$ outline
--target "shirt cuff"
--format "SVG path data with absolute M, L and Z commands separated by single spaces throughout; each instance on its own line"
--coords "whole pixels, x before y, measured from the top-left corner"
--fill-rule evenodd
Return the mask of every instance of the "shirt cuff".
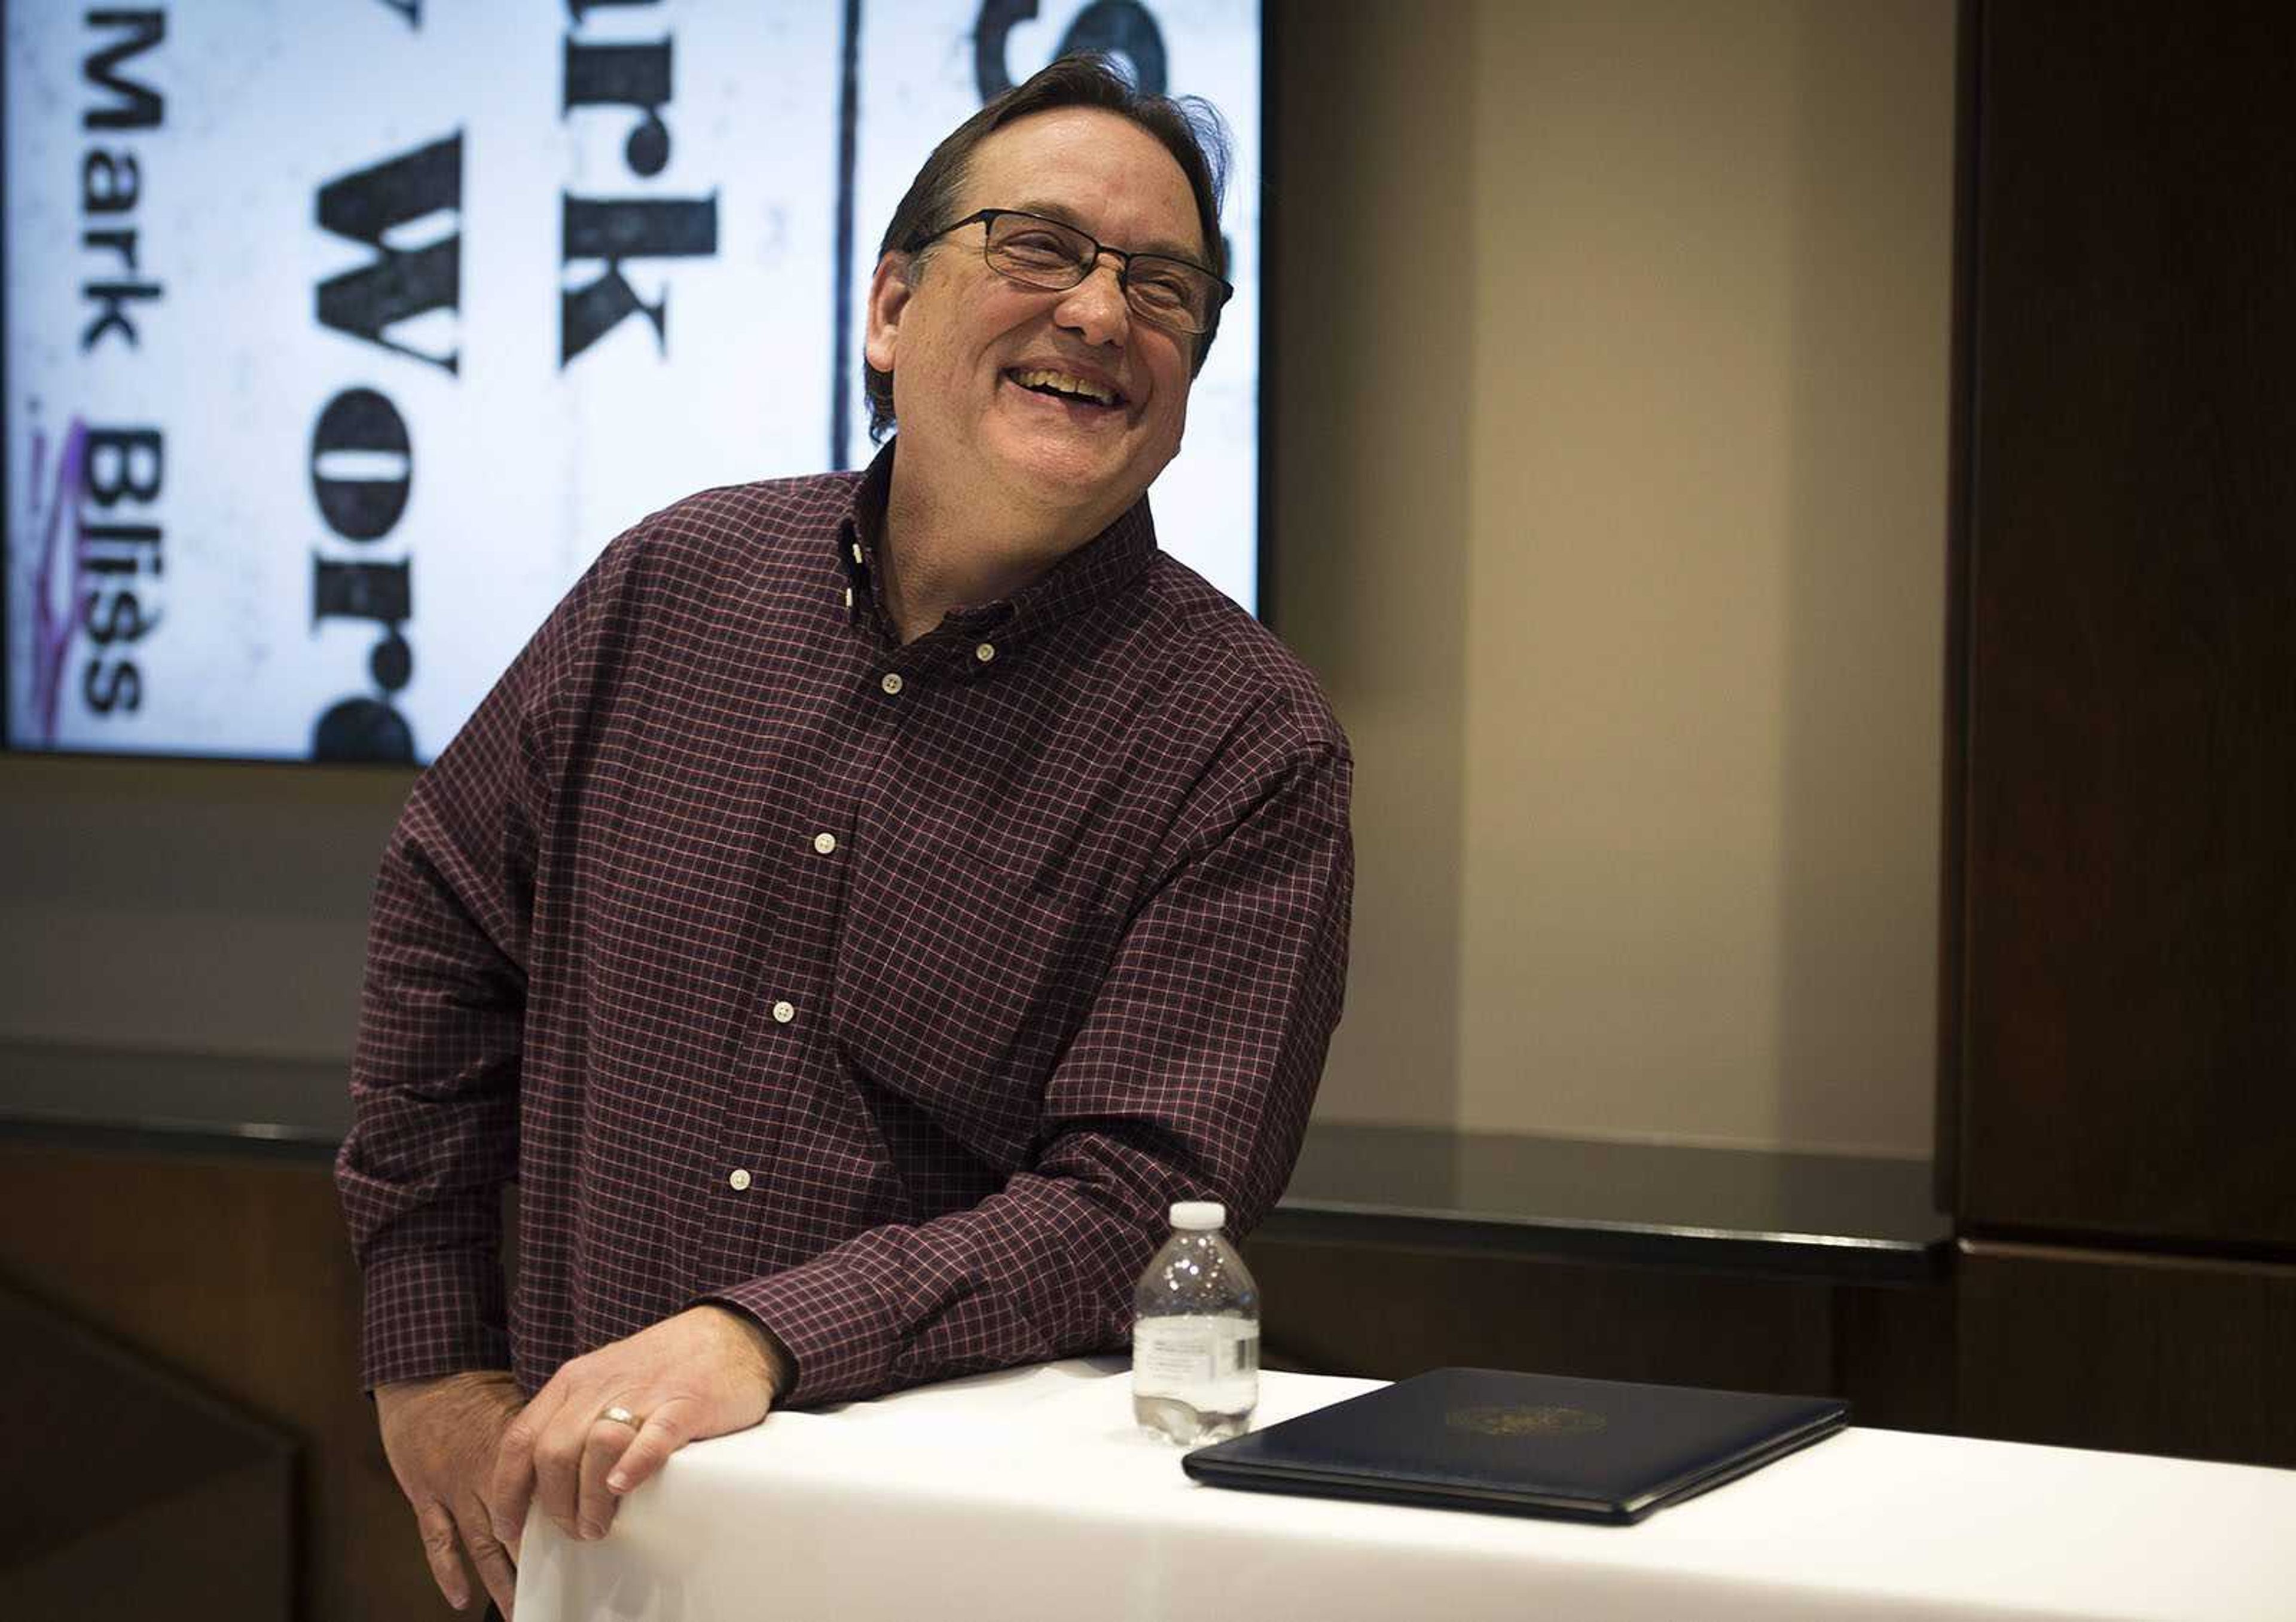
M 899 1338 L 894 1319 L 872 1289 L 848 1269 L 825 1257 L 774 1275 L 745 1282 L 701 1297 L 700 1302 L 729 1307 L 750 1317 L 779 1341 L 794 1362 L 794 1384 L 779 1396 L 781 1407 L 809 1406 L 878 1396 L 891 1388 L 893 1363 Z
M 365 1269 L 361 1378 L 365 1387 L 475 1370 L 505 1370 L 511 1367 L 501 1260 L 491 1252 L 455 1251 L 377 1258 Z

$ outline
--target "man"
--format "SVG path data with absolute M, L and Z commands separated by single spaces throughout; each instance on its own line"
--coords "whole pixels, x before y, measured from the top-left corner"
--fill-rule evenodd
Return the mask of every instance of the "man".
M 469 1602 L 458 1544 L 506 1610 L 519 1531 L 534 1503 L 573 1536 L 603 1536 L 618 1502 L 684 1443 L 756 1424 L 775 1404 L 818 1402 L 1122 1344 L 1133 1284 L 1177 1198 L 1220 1198 L 1249 1227 L 1288 1177 L 1341 1001 L 1350 877 L 1347 745 L 1309 675 L 1257 624 L 1157 548 L 1144 492 L 1180 447 L 1189 387 L 1225 299 L 1216 169 L 1187 111 L 1081 58 L 1062 62 L 982 110 L 929 159 L 889 228 L 869 298 L 865 345 L 873 416 L 899 432 L 868 471 L 709 491 L 652 517 L 608 548 L 413 793 L 378 879 L 354 1091 L 357 1116 L 337 1173 L 366 1280 L 365 1379 L 441 1591 Z M 521 1185 L 517 1289 L 506 1313 L 497 1251 L 500 1185 Z

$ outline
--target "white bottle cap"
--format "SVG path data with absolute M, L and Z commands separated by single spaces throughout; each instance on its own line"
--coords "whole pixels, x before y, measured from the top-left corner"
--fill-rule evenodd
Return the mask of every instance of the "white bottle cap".
M 1214 1201 L 1185 1201 L 1170 1206 L 1169 1217 L 1173 1228 L 1185 1231 L 1217 1231 L 1224 1227 L 1226 1212 L 1223 1204 Z

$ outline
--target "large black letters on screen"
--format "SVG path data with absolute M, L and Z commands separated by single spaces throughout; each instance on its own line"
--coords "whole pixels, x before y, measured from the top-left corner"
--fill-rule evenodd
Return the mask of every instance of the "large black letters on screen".
M 1151 13 L 1136 0 L 1095 0 L 1073 20 L 1055 54 L 1095 51 L 1119 57 L 1128 64 L 1134 83 L 1147 95 L 1164 95 L 1168 82 L 1166 50 L 1161 32 Z M 1008 37 L 1017 24 L 1037 18 L 1039 0 L 982 0 L 974 35 L 976 84 L 983 103 L 1013 87 L 1014 82 L 1006 59 Z
M 449 210 L 459 219 L 462 205 L 463 141 L 459 133 L 338 179 L 321 188 L 316 202 L 316 221 L 325 231 L 365 243 L 377 253 L 368 264 L 330 278 L 317 288 L 316 303 L 320 324 L 452 373 L 459 369 L 459 352 L 433 356 L 387 337 L 390 326 L 440 309 L 460 309 L 461 230 L 408 251 L 385 244 L 387 233 Z
M 83 116 L 83 128 L 90 131 L 156 128 L 161 122 L 164 104 L 161 94 L 144 85 L 123 78 L 116 71 L 123 62 L 160 44 L 165 37 L 165 13 L 157 9 L 92 12 L 87 22 L 100 29 L 126 29 L 126 37 L 90 55 L 84 63 L 83 75 L 90 87 L 108 91 L 115 100 L 111 104 L 91 106 Z
M 329 402 L 314 430 L 311 473 L 315 498 L 330 528 L 348 540 L 372 540 L 387 533 L 403 512 L 412 487 L 411 443 L 405 421 L 388 398 L 369 388 L 356 388 L 343 391 Z M 331 471 L 330 464 L 363 455 L 369 468 L 378 460 L 395 468 L 388 477 L 350 477 Z

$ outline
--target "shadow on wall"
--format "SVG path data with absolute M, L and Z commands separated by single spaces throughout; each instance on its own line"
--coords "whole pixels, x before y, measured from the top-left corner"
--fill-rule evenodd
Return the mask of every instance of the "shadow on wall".
M 1854 7 L 1800 0 L 1794 16 L 1790 426 L 1784 620 L 1777 1139 L 1880 1153 L 1925 1153 L 1932 1134 L 1942 747 L 1952 226 L 1953 11 L 1923 0 L 1881 0 Z
M 1354 807 L 1357 871 L 1348 1009 L 1326 1071 L 1318 1111 L 1323 1116 L 1445 1124 L 1456 1119 L 1464 642 L 1473 294 L 1472 8 L 1289 4 L 1280 12 L 1272 205 L 1277 233 L 1273 307 L 1277 630 L 1319 674 L 1349 733 L 1357 758 Z

